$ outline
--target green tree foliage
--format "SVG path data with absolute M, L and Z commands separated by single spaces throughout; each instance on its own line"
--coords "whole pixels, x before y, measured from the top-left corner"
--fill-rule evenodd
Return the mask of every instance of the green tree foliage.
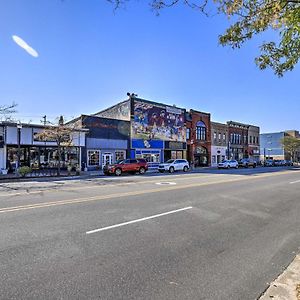
M 285 136 L 281 141 L 281 143 L 286 151 L 290 154 L 294 162 L 296 159 L 296 153 L 300 151 L 300 139 L 292 136 Z
M 207 8 L 212 1 L 216 6 L 218 12 L 226 15 L 230 18 L 231 24 L 225 32 L 225 33 L 219 36 L 219 41 L 222 46 L 230 46 L 233 48 L 240 48 L 246 41 L 251 39 L 256 35 L 271 30 L 279 33 L 278 40 L 265 42 L 260 46 L 260 55 L 254 60 L 260 69 L 271 68 L 280 78 L 287 71 L 292 70 L 298 62 L 300 55 L 300 0 L 149 0 L 150 5 L 158 14 L 161 9 L 172 7 L 182 3 L 191 8 L 207 14 Z M 130 0 L 108 0 L 118 8 Z

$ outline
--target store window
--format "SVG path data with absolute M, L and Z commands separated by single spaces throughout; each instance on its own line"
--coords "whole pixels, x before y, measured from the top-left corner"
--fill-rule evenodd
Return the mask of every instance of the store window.
M 91 166 L 98 166 L 100 162 L 100 151 L 98 150 L 88 150 L 88 165 Z
M 140 158 L 144 159 L 149 163 L 160 163 L 160 154 L 158 153 L 140 153 L 142 154 L 138 154 L 137 153 L 136 158 Z
M 126 158 L 125 155 L 125 151 L 116 151 L 115 153 L 115 157 L 116 161 L 124 160 Z

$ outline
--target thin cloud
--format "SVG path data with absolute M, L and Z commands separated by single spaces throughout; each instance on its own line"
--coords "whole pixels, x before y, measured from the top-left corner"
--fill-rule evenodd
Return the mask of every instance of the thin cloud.
M 12 38 L 16 44 L 22 48 L 29 54 L 34 57 L 38 57 L 39 55 L 36 50 L 29 46 L 24 40 L 19 37 L 15 35 L 13 35 Z

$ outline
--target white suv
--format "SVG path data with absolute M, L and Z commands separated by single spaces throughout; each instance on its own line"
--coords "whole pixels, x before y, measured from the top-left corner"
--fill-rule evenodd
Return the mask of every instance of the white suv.
M 166 162 L 162 164 L 159 164 L 158 170 L 162 173 L 165 171 L 170 171 L 168 172 L 172 173 L 176 171 L 182 171 L 187 172 L 189 169 L 189 164 L 187 160 L 183 159 L 171 159 Z
M 238 162 L 235 160 L 226 160 L 222 161 L 222 162 L 218 164 L 218 167 L 219 169 L 224 168 L 228 169 L 230 168 L 234 168 L 238 169 L 239 167 Z

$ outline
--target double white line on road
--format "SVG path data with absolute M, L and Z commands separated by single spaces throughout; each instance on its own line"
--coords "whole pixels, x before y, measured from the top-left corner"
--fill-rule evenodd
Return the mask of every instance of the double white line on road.
M 145 221 L 151 219 L 156 218 L 167 215 L 172 214 L 183 211 L 188 210 L 193 208 L 191 207 L 187 207 L 179 209 L 163 213 L 154 215 L 147 217 L 142 218 L 126 222 L 113 225 L 106 227 L 101 228 L 92 230 L 91 231 L 87 231 L 86 234 L 90 234 L 107 230 L 119 227 L 124 226 L 135 223 Z

